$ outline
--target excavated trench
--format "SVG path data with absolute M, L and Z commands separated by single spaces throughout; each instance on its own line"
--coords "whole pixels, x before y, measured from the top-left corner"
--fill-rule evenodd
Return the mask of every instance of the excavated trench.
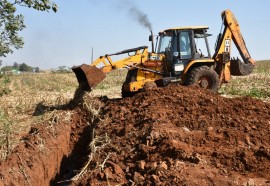
M 72 117 L 72 123 L 59 123 L 54 126 L 50 126 L 46 123 L 32 127 L 28 135 L 22 139 L 22 142 L 13 150 L 12 154 L 8 156 L 8 158 L 0 163 L 1 170 L 0 171 L 0 185 L 56 185 L 55 180 L 64 175 L 63 170 L 73 169 L 73 167 L 65 167 L 72 158 L 84 159 L 82 157 L 87 155 L 87 145 L 90 141 L 90 137 L 85 137 L 87 133 L 91 130 L 89 126 L 85 126 L 86 117 L 78 107 Z
M 1 162 L 0 185 L 114 185 L 118 184 L 127 185 L 150 185 L 154 184 L 175 185 L 270 185 L 270 104 L 259 100 L 246 97 L 229 99 L 221 97 L 210 92 L 192 87 L 170 86 L 162 89 L 155 89 L 140 93 L 130 98 L 114 100 L 103 99 L 104 106 L 101 111 L 101 120 L 95 120 L 93 124 L 89 124 L 90 118 L 89 113 L 78 107 L 74 108 L 71 122 L 57 124 L 53 129 L 43 125 L 33 127 L 28 136 L 24 140 L 13 152 L 6 161 Z M 81 176 L 71 182 L 70 179 L 79 174 L 86 164 L 87 167 Z
M 61 165 L 59 170 L 55 176 L 54 178 L 53 176 L 50 182 L 50 185 L 68 185 L 73 177 L 76 176 L 76 171 L 78 171 L 83 167 L 87 160 L 87 158 L 86 158 L 90 152 L 89 151 L 89 145 L 92 139 L 91 140 L 91 135 L 93 131 L 93 129 L 90 125 L 84 126 L 79 126 L 79 125 L 75 128 L 73 128 L 73 131 L 81 131 L 75 133 L 71 132 L 71 138 L 74 138 L 70 144 L 69 149 L 70 151 L 69 155 L 66 156 L 62 158 Z

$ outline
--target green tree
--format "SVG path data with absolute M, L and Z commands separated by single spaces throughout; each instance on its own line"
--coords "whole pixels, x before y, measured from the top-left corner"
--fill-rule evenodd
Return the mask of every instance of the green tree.
M 1 68 L 1 71 L 5 72 L 6 71 L 10 71 L 14 68 L 11 66 L 5 66 Z
M 37 68 L 34 68 L 34 71 L 37 73 L 41 72 L 40 71 L 39 67 L 35 67 Z
M 21 66 L 16 62 L 14 62 L 13 67 L 13 69 L 19 70 L 19 66 Z
M 28 64 L 23 63 L 19 66 L 19 70 L 23 72 L 29 72 L 33 71 L 33 68 L 32 67 L 27 65 Z
M 23 30 L 25 28 L 23 15 L 19 14 L 20 15 L 15 15 L 16 11 L 16 6 L 24 6 L 30 8 L 31 8 L 42 11 L 48 11 L 52 9 L 55 13 L 57 10 L 57 5 L 49 0 L 0 0 L 0 58 L 4 57 L 8 54 L 13 52 L 13 48 L 18 49 L 23 47 L 24 41 L 23 43 L 23 38 L 19 36 L 18 32 Z
M 70 73 L 71 71 L 72 70 L 68 67 L 64 66 L 59 66 L 58 68 L 58 72 L 63 73 Z

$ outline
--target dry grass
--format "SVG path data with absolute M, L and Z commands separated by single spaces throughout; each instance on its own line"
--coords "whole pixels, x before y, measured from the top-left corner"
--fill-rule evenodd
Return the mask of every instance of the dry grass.
M 20 138 L 28 133 L 30 126 L 43 121 L 48 121 L 48 125 L 54 122 L 57 122 L 57 118 L 66 116 L 60 111 L 41 112 L 44 106 L 54 106 L 66 104 L 72 98 L 77 85 L 75 75 L 71 74 L 22 74 L 24 75 L 12 76 L 7 76 L 0 78 L 0 92 L 4 93 L 0 97 L 0 158 L 4 159 L 11 149 L 19 142 Z M 38 112 L 42 113 L 44 114 L 38 114 Z
M 122 85 L 125 80 L 126 74 L 127 74 L 127 70 L 125 69 L 120 69 L 118 70 L 112 71 L 111 73 L 107 74 L 106 78 L 92 91 L 95 96 L 106 96 L 109 98 L 121 98 L 121 91 Z

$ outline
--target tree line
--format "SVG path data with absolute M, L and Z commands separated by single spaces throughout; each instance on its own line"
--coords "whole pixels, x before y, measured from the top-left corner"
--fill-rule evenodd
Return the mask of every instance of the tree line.
M 6 72 L 10 71 L 15 70 L 23 72 L 40 72 L 40 71 L 39 67 L 32 67 L 24 63 L 20 64 L 16 63 L 18 62 L 13 62 L 15 63 L 11 66 L 5 66 L 1 68 L 1 71 Z

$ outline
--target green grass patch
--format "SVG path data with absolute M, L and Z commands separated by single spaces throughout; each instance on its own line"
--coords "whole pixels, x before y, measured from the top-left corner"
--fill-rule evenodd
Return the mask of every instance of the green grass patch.
M 260 60 L 262 61 L 257 61 L 255 68 L 253 73 L 256 73 L 269 75 L 270 73 L 270 60 Z
M 259 61 L 257 62 L 253 71 L 251 75 L 245 76 L 238 76 L 232 77 L 231 81 L 227 84 L 223 84 L 219 91 L 219 93 L 227 95 L 236 96 L 248 96 L 265 100 L 269 101 L 270 99 L 270 62 L 269 60 L 265 60 L 263 61 Z

